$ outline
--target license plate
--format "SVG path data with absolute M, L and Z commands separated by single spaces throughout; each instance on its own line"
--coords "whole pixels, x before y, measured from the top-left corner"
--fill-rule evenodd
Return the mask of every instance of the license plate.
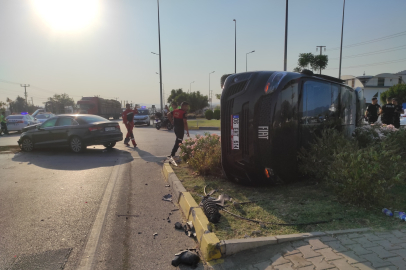
M 231 145 L 233 150 L 238 150 L 239 148 L 239 115 L 232 115 L 231 118 Z
M 105 131 L 114 131 L 115 129 L 115 127 L 107 127 L 106 126 Z

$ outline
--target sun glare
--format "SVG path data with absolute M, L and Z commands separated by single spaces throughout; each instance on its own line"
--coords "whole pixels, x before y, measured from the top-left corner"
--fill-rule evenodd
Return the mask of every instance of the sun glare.
M 73 31 L 80 30 L 89 26 L 94 22 L 99 12 L 99 0 L 32 0 L 35 7 L 40 16 L 42 17 L 49 26 L 58 31 Z

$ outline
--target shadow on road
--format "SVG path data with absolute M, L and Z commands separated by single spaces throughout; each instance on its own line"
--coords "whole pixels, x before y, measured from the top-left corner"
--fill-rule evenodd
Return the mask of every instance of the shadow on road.
M 142 150 L 138 148 L 135 148 L 134 151 L 137 152 L 141 159 L 142 159 L 148 162 L 153 162 L 161 166 L 162 166 L 164 161 L 166 158 L 167 157 L 157 156 L 156 156 L 152 154 L 149 152 Z
M 134 160 L 133 159 L 132 154 L 127 151 L 120 150 L 115 148 L 111 149 L 98 148 L 89 148 L 83 153 L 78 154 L 71 152 L 67 149 L 43 149 L 34 151 L 29 153 L 23 152 L 17 153 L 12 159 L 12 161 L 22 163 L 28 163 L 28 165 L 33 165 L 48 169 L 61 170 L 84 170 L 102 167 L 108 167 L 128 163 Z

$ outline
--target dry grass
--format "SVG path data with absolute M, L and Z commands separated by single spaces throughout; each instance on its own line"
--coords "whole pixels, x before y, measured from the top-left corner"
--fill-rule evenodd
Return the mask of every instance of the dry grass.
M 230 195 L 235 201 L 240 202 L 261 200 L 257 202 L 243 205 L 238 209 L 227 202 L 229 212 L 252 219 L 275 223 L 311 223 L 317 221 L 331 220 L 331 222 L 314 225 L 286 226 L 272 225 L 267 224 L 263 227 L 256 223 L 236 218 L 223 211 L 219 211 L 222 215 L 220 223 L 213 225 L 213 231 L 222 240 L 240 238 L 253 235 L 253 231 L 261 231 L 257 236 L 268 236 L 317 231 L 336 230 L 367 227 L 390 229 L 399 227 L 403 227 L 403 223 L 398 219 L 387 217 L 382 214 L 380 209 L 365 209 L 340 203 L 338 199 L 324 186 L 311 181 L 307 181 L 286 185 L 263 187 L 258 188 L 242 186 L 228 181 L 219 176 L 196 176 L 185 164 L 173 168 L 178 177 L 197 202 L 201 201 L 204 187 L 208 184 L 207 192 L 213 189 L 219 190 L 212 197 L 216 197 L 222 193 Z M 404 196 L 406 188 L 401 186 L 393 195 L 396 199 L 387 208 L 392 207 L 396 210 L 400 208 L 406 209 Z

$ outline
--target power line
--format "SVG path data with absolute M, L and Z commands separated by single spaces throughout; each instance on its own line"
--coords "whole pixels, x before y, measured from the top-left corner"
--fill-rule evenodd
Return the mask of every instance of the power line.
M 364 53 L 352 55 L 347 56 L 343 57 L 343 59 L 352 58 L 361 57 L 366 56 L 379 54 L 389 52 L 405 49 L 406 49 L 406 45 L 402 45 L 404 46 L 400 46 L 386 49 L 380 50 Z M 340 58 L 331 58 L 328 60 L 337 60 Z
M 406 31 L 402 31 L 404 32 L 401 32 L 386 36 L 370 40 L 357 43 L 351 44 L 344 46 L 343 47 L 343 48 L 347 48 L 359 46 L 364 45 L 371 43 L 372 43 L 389 39 L 394 38 L 401 36 L 406 35 Z M 340 49 L 340 47 L 336 47 L 331 49 L 329 50 L 336 50 Z
M 373 63 L 362 65 L 355 66 L 343 67 L 344 68 L 353 68 L 364 67 L 380 65 L 389 64 L 397 63 L 406 61 L 406 58 L 401 59 L 388 61 L 383 62 Z M 329 69 L 325 69 L 328 70 L 334 70 L 339 68 L 331 68 Z

